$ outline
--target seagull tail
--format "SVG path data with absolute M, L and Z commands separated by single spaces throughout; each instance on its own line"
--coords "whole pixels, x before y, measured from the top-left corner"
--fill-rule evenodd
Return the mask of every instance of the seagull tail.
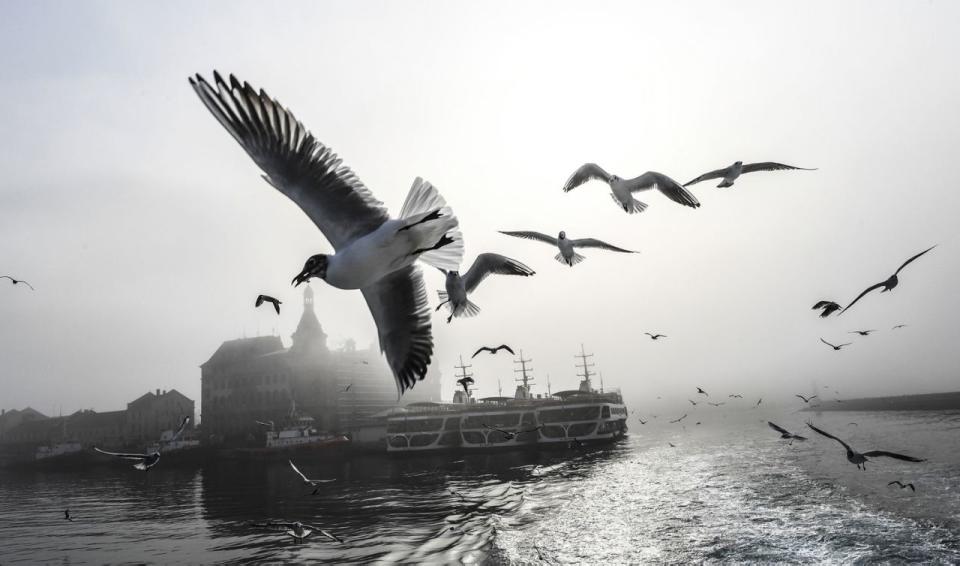
M 554 258 L 561 263 L 562 263 L 571 267 L 581 262 L 586 258 L 578 253 L 574 252 L 572 256 L 568 262 L 560 252 Z
M 648 208 L 647 204 L 636 199 L 630 196 L 630 201 L 625 209 L 628 214 L 633 214 L 642 212 Z M 617 196 L 612 193 L 610 195 L 619 208 L 624 208 L 624 206 L 617 197 Z
M 138 470 L 145 471 L 148 469 L 144 462 L 140 462 L 136 464 L 135 463 L 134 468 Z
M 439 269 L 450 271 L 459 269 L 464 251 L 464 246 L 458 220 L 437 189 L 431 184 L 418 177 L 414 182 L 401 209 L 400 218 L 409 221 L 408 228 L 420 224 L 414 229 L 420 234 L 425 246 L 437 245 L 443 237 L 450 241 L 437 248 L 420 254 L 418 258 L 428 264 Z
M 455 317 L 462 317 L 467 318 L 472 317 L 476 315 L 480 312 L 480 308 L 476 304 L 469 300 L 467 300 L 464 305 L 454 311 L 453 313 Z
M 725 188 L 733 186 L 733 182 L 732 182 L 725 180 L 716 186 L 719 188 Z

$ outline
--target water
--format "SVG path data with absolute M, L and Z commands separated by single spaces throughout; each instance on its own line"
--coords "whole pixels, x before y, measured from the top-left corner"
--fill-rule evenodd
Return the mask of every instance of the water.
M 589 451 L 356 460 L 351 463 L 326 463 L 313 459 L 297 462 L 308 475 L 341 478 L 314 497 L 284 463 L 223 462 L 196 468 L 172 465 L 172 454 L 147 474 L 120 464 L 67 472 L 4 472 L 0 479 L 0 563 L 315 563 L 618 564 L 715 562 L 844 563 L 960 563 L 960 413 L 851 413 L 797 414 L 773 419 L 788 429 L 811 437 L 806 443 L 780 441 L 758 412 L 733 414 L 717 412 L 697 414 L 703 425 L 667 425 L 665 415 L 643 427 L 631 416 L 632 437 L 619 444 Z M 861 449 L 882 448 L 930 458 L 921 465 L 880 458 L 871 462 L 864 473 L 845 461 L 842 447 L 802 426 L 807 417 Z M 330 530 L 346 540 L 343 545 L 312 537 L 300 545 L 280 533 L 248 526 L 248 521 L 301 520 Z M 886 486 L 894 478 L 915 483 L 917 493 Z M 76 522 L 62 519 L 67 506 Z

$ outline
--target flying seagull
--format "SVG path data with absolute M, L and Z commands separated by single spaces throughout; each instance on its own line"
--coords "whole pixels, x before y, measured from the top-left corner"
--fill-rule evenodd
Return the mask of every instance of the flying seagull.
M 702 388 L 698 387 L 697 388 L 697 392 L 698 394 L 702 394 L 706 396 L 709 396 L 707 392 L 705 392 Z
M 671 448 L 675 448 L 675 446 L 672 442 L 668 442 L 668 444 Z
M 797 394 L 794 396 L 800 398 L 806 403 L 809 403 L 809 401 L 818 397 L 817 395 L 814 395 L 810 397 L 804 397 L 803 395 Z
M 862 292 L 838 314 L 842 314 L 860 300 L 865 295 L 874 290 L 882 287 L 882 292 L 892 291 L 899 283 L 898 275 L 900 271 L 913 261 L 933 249 L 935 245 L 913 256 L 902 264 L 893 275 L 884 281 L 873 285 L 869 287 Z
M 898 480 L 893 480 L 895 481 L 892 481 L 887 484 L 888 486 L 895 485 L 899 486 L 902 489 L 909 487 L 912 491 L 916 492 L 914 484 L 910 483 L 905 484 Z
M 317 495 L 322 484 L 329 483 L 336 481 L 335 479 L 327 479 L 319 480 L 307 478 L 296 466 L 291 460 L 287 460 L 290 466 L 302 479 L 304 484 L 315 488 L 311 495 Z
M 475 384 L 473 378 L 469 376 L 463 378 L 456 381 L 456 383 L 460 384 L 464 389 L 465 393 L 469 395 L 469 385 Z
M 711 402 L 707 402 L 709 403 L 707 404 L 717 407 L 721 406 L 725 404 L 724 402 L 715 403 Z
M 871 333 L 877 331 L 875 330 L 857 330 L 853 331 L 847 332 L 853 334 L 857 334 L 861 336 L 869 336 Z
M 648 333 L 644 333 L 649 336 L 652 340 L 657 340 L 660 338 L 664 338 L 668 336 L 661 334 L 653 334 L 646 332 Z
M 648 205 L 633 198 L 632 193 L 656 189 L 675 202 L 695 209 L 701 205 L 696 197 L 681 185 L 669 177 L 657 172 L 649 171 L 635 178 L 626 180 L 608 173 L 598 165 L 594 163 L 586 163 L 573 173 L 563 187 L 564 192 L 568 192 L 577 187 L 593 179 L 600 180 L 608 184 L 611 190 L 611 196 L 616 204 L 626 212 L 630 214 L 642 212 L 646 209 Z
M 841 444 L 846 450 L 846 456 L 848 461 L 857 465 L 859 469 L 865 470 L 865 464 L 868 460 L 868 457 L 887 457 L 910 462 L 923 462 L 923 459 L 891 452 L 876 450 L 860 453 L 853 450 L 846 442 L 816 427 L 810 423 L 806 423 L 810 428 L 816 432 L 824 436 L 835 440 Z
M 781 434 L 781 439 L 786 439 L 797 440 L 804 441 L 807 439 L 805 437 L 791 433 L 785 429 L 779 426 L 772 422 L 768 421 L 768 425 L 773 429 Z
M 285 529 L 286 534 L 292 537 L 295 542 L 301 542 L 315 532 L 318 532 L 329 539 L 336 542 L 343 543 L 343 540 L 329 532 L 312 525 L 296 522 L 291 523 L 285 522 L 270 522 L 266 523 L 255 523 L 251 526 L 279 529 Z
M 826 341 L 821 337 L 820 340 L 825 344 L 831 347 L 836 351 L 842 350 L 841 349 L 846 346 L 848 346 L 852 343 L 846 343 L 838 345 L 835 345 Z
M 689 402 L 694 406 L 698 405 L 697 404 L 697 402 L 688 399 Z
M 94 446 L 94 450 L 103 454 L 116 457 L 127 460 L 134 460 L 138 462 L 133 466 L 136 470 L 147 471 L 158 463 L 160 459 L 160 453 L 158 449 L 150 453 L 145 453 L 141 454 L 133 453 L 119 453 L 104 451 Z M 178 429 L 171 439 L 171 442 L 176 440 L 185 429 L 190 420 L 190 416 L 185 416 L 181 421 Z
M 739 394 L 732 394 L 727 396 L 729 397 L 727 398 L 742 398 L 743 396 Z
M 797 167 L 774 162 L 765 162 L 745 164 L 741 161 L 737 161 L 727 167 L 706 173 L 684 184 L 685 187 L 707 180 L 722 178 L 722 182 L 716 187 L 721 188 L 729 187 L 733 185 L 735 180 L 745 173 L 764 171 L 791 170 L 805 170 L 809 171 L 817 169 Z
M 689 415 L 685 414 L 683 416 L 675 420 L 668 421 L 671 423 L 678 423 L 684 419 Z
M 841 306 L 835 302 L 831 301 L 821 300 L 816 303 L 812 308 L 814 310 L 819 309 L 823 309 L 819 317 L 827 317 L 834 312 L 841 309 Z
M 30 283 L 29 283 L 24 280 L 20 280 L 16 279 L 11 276 L 7 275 L 2 275 L 0 278 L 5 278 L 9 279 L 12 283 L 14 285 L 20 284 L 21 283 L 25 285 L 31 289 L 31 290 L 35 290 Z
M 514 439 L 517 435 L 538 431 L 543 428 L 543 424 L 534 428 L 520 431 L 514 432 L 507 431 L 502 429 L 483 424 L 485 428 L 499 432 L 503 434 L 506 440 L 510 440 Z
M 273 420 L 264 422 L 264 421 L 255 420 L 255 423 L 262 426 L 268 427 L 272 430 L 274 427 L 274 422 L 272 421 Z
M 571 267 L 584 260 L 585 256 L 576 253 L 575 248 L 598 248 L 623 253 L 638 253 L 614 246 L 593 238 L 573 239 L 568 239 L 564 231 L 560 231 L 557 238 L 533 231 L 500 231 L 506 235 L 543 242 L 558 247 L 559 253 L 555 256 L 556 260 Z
M 893 330 L 905 327 L 908 325 L 904 324 L 899 324 L 894 326 L 893 325 L 892 330 Z
M 264 180 L 292 200 L 309 216 L 333 247 L 336 253 L 312 255 L 291 282 L 297 285 L 317 276 L 338 289 L 360 289 L 376 323 L 381 351 L 385 354 L 397 384 L 398 397 L 425 377 L 433 351 L 429 305 L 421 273 L 413 264 L 418 259 L 440 269 L 455 270 L 461 262 L 464 247 L 458 221 L 438 191 L 429 183 L 417 177 L 396 220 L 391 218 L 382 204 L 341 160 L 302 126 L 300 122 L 276 100 L 231 76 L 229 84 L 215 71 L 213 87 L 199 75 L 189 81 L 205 106 L 265 173 Z
M 450 315 L 447 320 L 448 324 L 455 317 L 471 317 L 477 314 L 480 309 L 474 303 L 467 299 L 467 295 L 473 292 L 482 281 L 491 274 L 514 275 L 527 277 L 536 274 L 533 270 L 521 263 L 505 256 L 493 253 L 484 253 L 478 255 L 471 267 L 462 277 L 458 271 L 440 269 L 446 276 L 445 291 L 438 291 L 441 302 L 435 310 L 439 310 L 444 304 L 448 305 Z
M 756 407 L 758 407 L 762 402 L 762 398 L 760 398 L 757 402 L 755 406 Z
M 341 392 L 341 393 L 345 393 L 349 391 L 351 388 L 353 384 L 351 383 L 350 382 Z
M 511 355 L 515 355 L 515 353 L 507 344 L 503 344 L 494 348 L 492 347 L 484 346 L 478 349 L 471 357 L 471 359 L 476 357 L 480 352 L 486 351 L 492 354 L 496 354 L 499 350 L 505 350 L 511 354 Z
M 261 294 L 257 296 L 255 304 L 255 308 L 259 307 L 265 302 L 272 303 L 278 315 L 280 314 L 280 307 L 281 301 L 271 296 Z
M 640 417 L 638 415 L 638 421 L 639 421 L 641 425 L 643 425 L 648 424 L 646 423 L 650 421 L 645 421 Z

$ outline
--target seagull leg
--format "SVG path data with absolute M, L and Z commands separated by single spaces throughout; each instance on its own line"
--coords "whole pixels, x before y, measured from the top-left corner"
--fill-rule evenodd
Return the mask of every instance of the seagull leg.
M 455 241 L 446 234 L 440 238 L 440 239 L 436 244 L 428 248 L 423 248 L 414 250 L 410 255 L 419 255 L 419 254 L 439 249 L 445 246 L 454 242 Z
M 420 224 L 425 223 L 432 220 L 435 220 L 441 217 L 440 209 L 437 209 L 426 216 L 420 220 L 416 222 L 403 227 L 398 230 L 397 233 L 410 229 Z
M 436 307 L 435 312 L 439 311 L 443 305 L 449 303 L 449 299 L 442 302 Z

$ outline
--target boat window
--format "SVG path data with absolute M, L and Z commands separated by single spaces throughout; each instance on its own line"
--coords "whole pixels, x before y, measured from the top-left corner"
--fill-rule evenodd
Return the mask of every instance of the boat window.
M 574 421 L 593 420 L 597 419 L 600 412 L 599 406 L 589 406 L 585 407 L 567 408 L 562 409 L 540 410 L 540 423 L 565 422 Z
M 597 429 L 597 423 L 593 422 L 591 423 L 580 423 L 571 425 L 568 430 L 568 435 L 571 437 L 576 437 L 590 435 Z
M 410 441 L 410 447 L 421 447 L 430 445 L 437 441 L 439 434 L 419 434 L 412 437 Z
M 440 430 L 443 425 L 443 418 L 434 418 L 430 419 L 406 419 L 388 422 L 387 433 L 418 432 L 430 432 Z
M 460 417 L 451 417 L 446 419 L 444 430 L 451 431 L 459 431 L 461 427 L 460 426 Z
M 484 425 L 501 428 L 517 426 L 520 420 L 521 413 L 498 413 L 500 414 L 480 415 L 473 415 L 465 418 L 463 424 L 463 428 L 470 428 L 474 429 L 485 428 Z
M 439 442 L 439 445 L 444 446 L 456 446 L 460 444 L 460 434 L 457 432 L 448 432 L 443 434 Z
M 393 436 L 389 442 L 391 447 L 396 448 L 404 448 L 408 447 L 408 443 L 406 438 L 402 436 Z
M 566 436 L 566 432 L 562 426 L 554 425 L 546 426 L 539 432 L 546 438 L 563 438 Z
M 528 412 L 523 414 L 522 420 L 522 424 L 526 426 L 536 426 L 535 416 L 533 412 Z
M 601 417 L 602 418 L 606 419 L 610 418 L 611 414 L 609 406 L 604 405 L 602 408 Z
M 462 433 L 462 437 L 465 443 L 472 444 L 484 444 L 484 438 L 481 432 L 475 431 L 466 431 Z

